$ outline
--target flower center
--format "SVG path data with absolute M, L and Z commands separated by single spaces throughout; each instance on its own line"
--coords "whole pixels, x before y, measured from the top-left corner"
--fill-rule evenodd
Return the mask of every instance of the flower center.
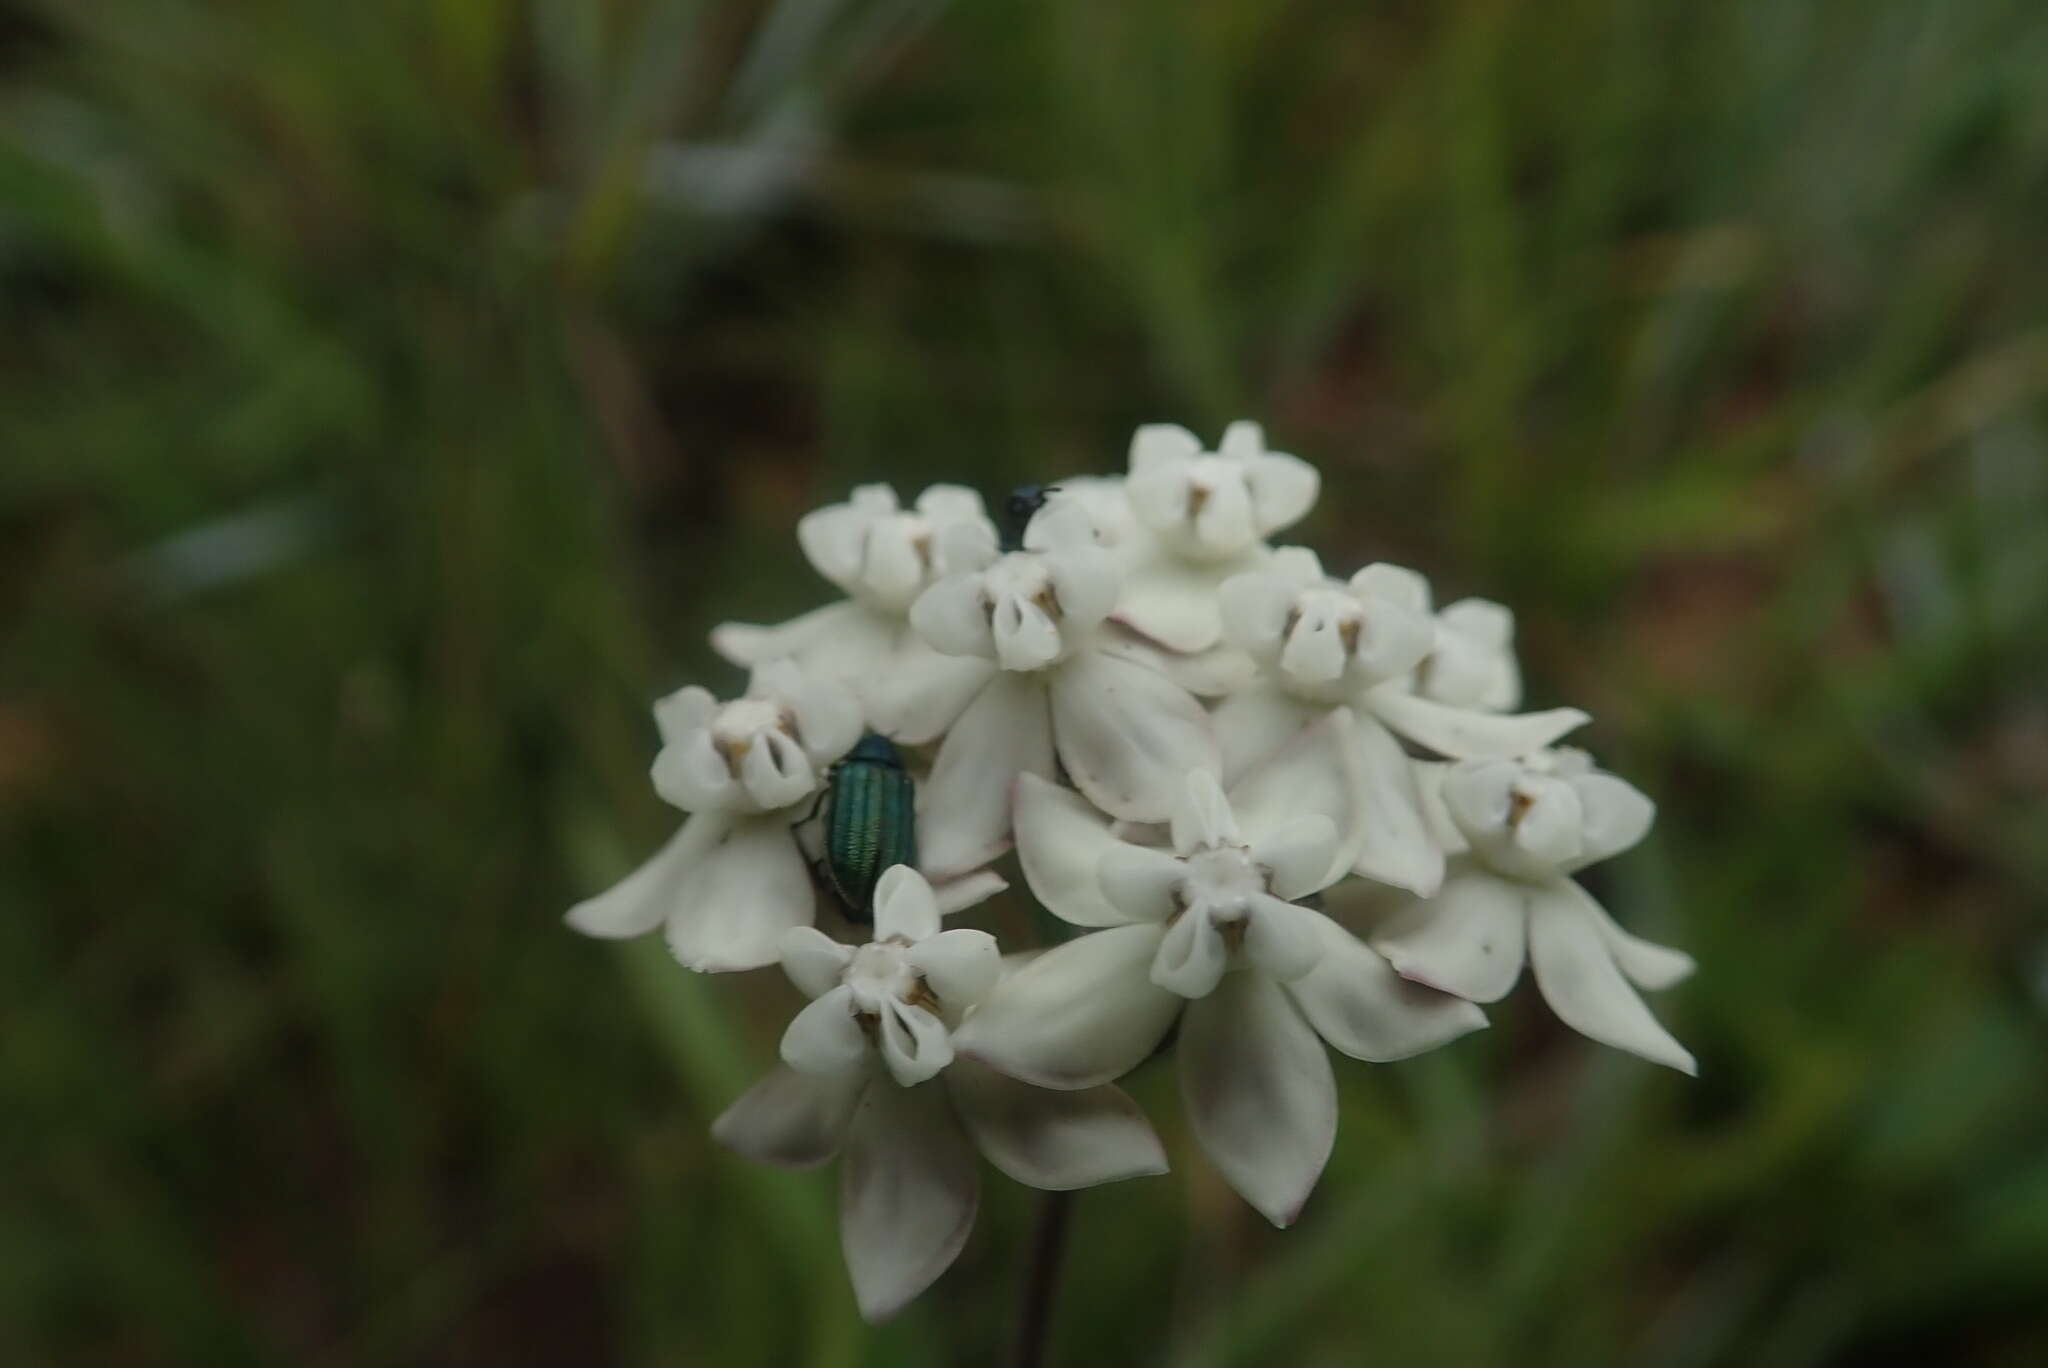
M 1200 908 L 1219 927 L 1242 922 L 1247 914 L 1251 898 L 1268 890 L 1265 873 L 1250 858 L 1248 850 L 1241 846 L 1225 846 L 1200 851 L 1185 859 L 1186 874 L 1179 887 L 1179 898 L 1184 909 Z
M 906 957 L 907 942 L 892 940 L 866 944 L 858 949 L 842 974 L 842 981 L 852 989 L 856 1004 L 864 1015 L 875 1015 L 891 1002 L 928 1006 L 932 996 Z
M 744 698 L 725 704 L 716 715 L 711 728 L 713 743 L 730 765 L 737 765 L 761 733 L 780 730 L 795 739 L 798 734 L 794 716 L 778 703 L 763 699 Z

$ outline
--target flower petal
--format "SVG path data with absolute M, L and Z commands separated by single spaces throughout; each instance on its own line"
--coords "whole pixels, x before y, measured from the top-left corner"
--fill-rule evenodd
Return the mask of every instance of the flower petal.
M 1282 983 L 1297 979 L 1313 970 L 1323 954 L 1316 924 L 1328 920 L 1313 910 L 1272 896 L 1257 896 L 1248 908 L 1243 947 L 1244 955 L 1251 967 Z
M 994 658 L 995 646 L 981 574 L 971 572 L 950 576 L 930 586 L 914 601 L 909 616 L 912 627 L 934 649 L 946 655 Z
M 1622 973 L 1638 986 L 1651 991 L 1661 991 L 1681 982 L 1694 972 L 1696 964 L 1692 956 L 1680 950 L 1644 940 L 1624 930 L 1600 904 L 1576 882 L 1568 881 L 1561 888 L 1585 906 Z
M 972 1148 L 940 1087 L 901 1088 L 879 1081 L 865 1090 L 854 1113 L 843 1156 L 841 1187 L 841 1245 L 862 1316 L 871 1323 L 887 1319 L 929 1286 L 957 1257 L 972 1228 L 978 1204 L 978 1177 Z
M 859 579 L 870 528 L 876 517 L 894 511 L 894 491 L 888 491 L 888 507 L 880 506 L 878 499 L 829 505 L 806 514 L 797 523 L 797 540 L 805 556 L 819 574 L 843 589 L 850 589 Z M 887 486 L 865 486 L 870 490 Z
M 1171 810 L 1171 828 L 1174 847 L 1183 856 L 1200 850 L 1238 844 L 1240 840 L 1238 825 L 1214 772 L 1198 769 L 1188 774 Z
M 752 737 L 741 759 L 740 776 L 747 794 L 762 811 L 772 811 L 791 806 L 810 796 L 819 787 L 820 775 L 802 748 L 791 738 L 779 730 L 763 730 Z
M 984 1156 L 1011 1179 L 1042 1190 L 1070 1190 L 1133 1177 L 1163 1174 L 1169 1169 L 1163 1147 L 1143 1113 L 1121 1089 L 1107 1086 L 1073 1091 L 1058 1091 L 1032 1087 L 968 1059 L 960 1059 L 947 1071 L 944 1082 L 962 1122 Z
M 840 984 L 842 974 L 852 959 L 855 947 L 838 942 L 811 926 L 799 926 L 784 933 L 779 948 L 781 963 L 787 977 L 808 998 L 817 999 Z
M 1143 424 L 1135 430 L 1128 452 L 1128 470 L 1133 475 L 1152 470 L 1183 465 L 1199 456 L 1202 449 L 1199 439 L 1183 426 L 1167 423 Z
M 1183 1000 L 1149 982 L 1148 972 L 1163 933 L 1157 925 L 1134 925 L 1098 931 L 1055 946 L 1006 976 L 954 1034 L 955 1049 L 1008 1075 L 1042 1087 L 1078 1090 L 1110 1082 L 1147 1058 L 1173 1023 Z
M 1348 770 L 1348 731 L 1354 721 L 1348 709 L 1337 709 L 1302 732 L 1282 750 L 1238 780 L 1228 792 L 1243 838 L 1255 848 L 1278 837 L 1305 813 L 1329 817 L 1335 823 L 1339 839 L 1319 886 L 1327 886 L 1348 870 L 1358 840 L 1351 781 Z
M 1320 475 L 1313 465 L 1292 455 L 1280 453 L 1267 453 L 1252 460 L 1248 474 L 1248 481 L 1260 534 L 1269 536 L 1299 521 L 1313 506 L 1319 494 Z
M 742 806 L 746 801 L 724 756 L 720 754 L 708 729 L 697 729 L 660 748 L 650 768 L 650 780 L 657 794 L 673 805 L 691 813 Z
M 1640 842 L 1653 824 L 1656 811 L 1655 803 L 1632 784 L 1615 775 L 1599 772 L 1572 776 L 1568 782 L 1581 801 L 1584 848 L 1569 868 L 1580 868 L 1623 852 Z
M 1059 626 L 1041 604 L 1014 593 L 1004 593 L 997 598 L 990 619 L 996 661 L 1006 670 L 1023 672 L 1041 670 L 1059 658 L 1063 643 Z
M 1072 924 L 1088 927 L 1120 926 L 1131 919 L 1106 898 L 1097 876 L 1104 855 L 1125 846 L 1109 833 L 1109 821 L 1078 794 L 1030 773 L 1018 778 L 1015 794 L 1015 836 L 1020 863 L 1034 897 L 1050 911 Z
M 947 734 L 928 779 L 919 792 L 918 848 L 925 871 L 932 879 L 947 880 L 988 864 L 1008 846 L 1011 834 L 1011 792 L 1019 774 L 1053 775 L 1055 766 L 1042 679 L 1005 673 L 994 674 Z
M 1484 1013 L 1470 1001 L 1402 979 L 1380 955 L 1327 917 L 1316 917 L 1322 957 L 1308 974 L 1287 984 L 1287 990 L 1316 1032 L 1340 1053 L 1369 1062 L 1390 1062 L 1425 1052 L 1487 1025 Z
M 1455 870 L 1433 898 L 1413 900 L 1371 934 L 1369 942 L 1403 978 L 1480 1003 L 1497 1002 L 1514 986 L 1524 963 L 1528 889 L 1483 869 L 1467 867 Z
M 789 928 L 810 923 L 814 913 L 814 891 L 809 872 L 784 815 L 772 814 L 735 819 L 683 886 L 683 897 L 666 924 L 669 949 L 683 965 L 705 973 L 758 968 L 778 961 L 782 936 Z
M 895 651 L 868 679 L 857 681 L 872 729 L 902 744 L 923 745 L 938 739 L 951 727 L 998 667 L 980 656 L 949 655 L 938 651 L 917 635 L 908 633 Z
M 772 659 L 805 653 L 867 616 L 866 610 L 851 601 L 841 601 L 809 612 L 779 624 L 765 625 L 737 622 L 720 623 L 711 630 L 709 639 L 714 651 L 731 663 L 751 668 Z
M 1115 604 L 1115 619 L 1169 651 L 1188 654 L 1209 650 L 1222 638 L 1222 624 L 1213 583 L 1208 578 L 1178 573 L 1173 565 L 1165 564 L 1129 575 Z
M 933 895 L 941 916 L 949 916 L 975 906 L 1008 888 L 1007 880 L 991 870 L 979 870 L 970 874 L 933 886 Z
M 1184 1104 L 1197 1139 L 1230 1185 L 1276 1226 L 1287 1227 L 1298 1215 L 1331 1153 L 1337 1122 L 1336 1088 L 1324 1045 L 1279 985 L 1256 971 L 1229 974 L 1214 994 L 1189 1005 L 1177 1047 Z
M 1696 1059 L 1652 1015 L 1617 966 L 1613 953 L 1586 904 L 1557 885 L 1531 894 L 1529 956 L 1540 991 L 1560 1020 L 1587 1037 L 1696 1076 Z
M 817 1077 L 845 1077 L 865 1070 L 870 1042 L 861 1026 L 852 989 L 841 983 L 811 1002 L 791 1020 L 780 1042 L 779 1053 L 785 1064 L 800 1073 Z
M 1308 813 L 1288 821 L 1252 843 L 1252 860 L 1269 872 L 1268 888 L 1280 899 L 1291 902 L 1327 887 L 1339 844 L 1335 822 L 1320 813 Z
M 945 930 L 912 946 L 904 958 L 925 980 L 947 1011 L 955 1014 L 982 1000 L 1001 976 L 1001 953 L 994 937 L 985 931 L 966 928 Z
M 812 763 L 822 768 L 845 754 L 861 736 L 864 726 L 860 701 L 852 690 L 835 681 L 806 673 L 789 682 L 782 696 L 794 714 L 799 741 Z
M 1366 706 L 1391 728 L 1420 745 L 1448 758 L 1517 758 L 1542 749 L 1591 719 L 1588 714 L 1574 708 L 1560 708 L 1539 712 L 1507 715 L 1478 712 L 1448 707 L 1402 691 L 1399 681 L 1371 690 L 1365 697 Z
M 675 834 L 649 859 L 609 889 L 570 908 L 564 919 L 572 928 L 589 936 L 611 939 L 630 938 L 657 929 L 684 901 L 684 886 L 705 854 L 722 839 L 733 820 L 724 813 L 706 812 L 689 816 Z
M 1230 965 L 1231 952 L 1207 907 L 1196 905 L 1168 924 L 1148 974 L 1152 983 L 1188 1000 L 1204 998 L 1216 989 Z
M 712 1138 L 749 1159 L 790 1168 L 810 1168 L 827 1161 L 839 1152 L 868 1075 L 859 1071 L 827 1078 L 803 1074 L 782 1064 L 729 1106 L 711 1125 Z
M 1118 842 L 1102 853 L 1097 867 L 1098 888 L 1117 919 L 1110 925 L 1138 922 L 1163 922 L 1176 910 L 1175 892 L 1188 874 L 1183 861 L 1164 850 Z
M 1348 773 L 1353 785 L 1355 851 L 1352 868 L 1361 875 L 1429 897 L 1440 887 L 1444 873 L 1444 852 L 1430 831 L 1414 764 L 1378 719 L 1368 715 L 1358 717 L 1348 731 Z
M 1233 787 L 1295 739 L 1307 728 L 1328 714 L 1325 707 L 1305 703 L 1277 689 L 1261 683 L 1225 698 L 1212 716 L 1226 784 Z
M 1217 607 L 1224 635 L 1234 646 L 1258 656 L 1277 658 L 1301 585 L 1271 565 L 1226 579 L 1217 590 Z
M 885 1066 L 896 1083 L 907 1088 L 930 1080 L 954 1061 L 954 1052 L 947 1026 L 936 1013 L 925 1008 L 893 1001 L 883 1006 L 877 1019 L 876 1044 Z
M 708 728 L 718 710 L 717 700 L 708 690 L 698 686 L 686 686 L 658 700 L 653 709 L 658 730 L 664 745 L 675 745 L 697 732 Z
M 1063 631 L 1082 631 L 1100 624 L 1117 607 L 1123 578 L 1112 553 L 1102 547 L 1087 544 L 1057 547 L 1042 554 L 1043 563 L 1056 595 Z
M 877 880 L 874 899 L 874 926 L 876 939 L 899 938 L 914 943 L 936 935 L 940 927 L 940 916 L 930 885 L 923 876 L 910 866 L 898 864 L 884 870 Z
M 1086 650 L 1064 664 L 1053 675 L 1050 687 L 1054 738 L 1060 758 L 1077 787 L 1099 807 L 1119 818 L 1150 821 L 1166 818 L 1183 790 L 1188 773 L 1201 768 L 1214 773 L 1219 764 L 1206 713 L 1192 695 L 1161 674 L 1104 651 Z

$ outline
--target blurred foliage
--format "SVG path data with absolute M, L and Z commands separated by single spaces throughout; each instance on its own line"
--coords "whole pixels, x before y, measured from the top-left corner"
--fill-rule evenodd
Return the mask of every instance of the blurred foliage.
M 838 1262 L 829 1177 L 755 1171 L 710 1146 L 705 1123 L 770 1059 L 785 988 L 685 976 L 652 945 L 616 951 L 565 934 L 558 912 L 651 849 L 673 819 L 647 791 L 648 698 L 688 678 L 733 684 L 701 646 L 709 622 L 789 614 L 824 597 L 793 549 L 793 518 L 862 478 L 981 483 L 1115 467 L 1135 421 L 1250 416 L 1326 470 L 1327 496 L 1303 536 L 1341 563 L 1386 557 L 1518 606 L 1536 702 L 1586 704 L 1594 747 L 1664 802 L 1659 834 L 1600 885 L 1628 922 L 1697 951 L 1704 971 L 1659 1006 L 1705 1064 L 1696 1085 L 1564 1034 L 1524 991 L 1481 1037 L 1404 1066 L 1348 1067 L 1340 1149 L 1300 1228 L 1270 1233 L 1215 1182 L 1178 1131 L 1169 1079 L 1138 1079 L 1182 1174 L 1084 1196 L 1056 1351 L 1064 1362 L 1755 1365 L 2048 1362 L 2048 168 L 2048 18 L 2035 0 L 1456 0 L 1374 3 L 831 0 L 0 0 L 0 1326 L 9 1363 L 986 1363 L 1002 1344 L 1030 1201 L 995 1183 L 962 1264 L 892 1327 L 859 1328 Z

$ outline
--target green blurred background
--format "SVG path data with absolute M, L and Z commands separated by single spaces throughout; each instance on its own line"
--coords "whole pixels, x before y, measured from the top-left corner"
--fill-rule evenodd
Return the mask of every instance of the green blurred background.
M 648 791 L 649 699 L 683 681 L 738 682 L 702 645 L 710 622 L 781 617 L 827 597 L 794 550 L 794 518 L 864 479 L 982 485 L 1118 466 L 1135 422 L 1253 417 L 1327 475 L 1305 538 L 1342 566 L 1389 558 L 1518 607 L 1533 701 L 1592 710 L 1589 744 L 1664 803 L 1657 835 L 1597 881 L 1625 922 L 1694 950 L 1703 972 L 1657 1006 L 1703 1060 L 1696 1084 L 1564 1033 L 1525 987 L 1483 1035 L 1403 1066 L 1345 1066 L 1341 1145 L 1301 1226 L 1275 1234 L 1218 1185 L 1180 1133 L 1170 1076 L 1138 1078 L 1181 1173 L 1083 1196 L 1055 1358 L 1070 1364 L 2042 1364 L 2048 1350 L 2048 19 L 2037 0 L 1467 0 L 1269 5 L 1254 1 L 0 0 L 0 1357 L 13 1364 L 983 1363 L 1001 1352 L 1031 1201 L 995 1181 L 961 1264 L 893 1326 L 861 1329 L 838 1262 L 829 1176 L 753 1170 L 709 1144 L 706 1122 L 769 1062 L 788 996 L 773 974 L 697 981 L 648 943 L 622 950 L 571 936 L 558 915 L 653 848 L 675 819 Z

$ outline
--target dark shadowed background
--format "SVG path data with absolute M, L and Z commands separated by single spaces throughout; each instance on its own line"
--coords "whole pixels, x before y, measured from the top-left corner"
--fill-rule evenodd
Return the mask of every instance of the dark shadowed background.
M 1479 1036 L 1402 1066 L 1346 1065 L 1340 1148 L 1300 1227 L 1276 1234 L 1219 1185 L 1180 1133 L 1170 1076 L 1138 1078 L 1182 1174 L 1084 1195 L 1056 1355 L 1064 1363 L 1754 1366 L 2048 1363 L 2048 19 L 2037 0 L 1491 0 L 1274 6 L 1253 1 L 0 0 L 0 1359 L 67 1364 L 980 1363 L 1003 1344 L 1030 1201 L 995 1182 L 961 1264 L 891 1327 L 863 1330 L 839 1267 L 829 1175 L 758 1171 L 710 1145 L 706 1124 L 771 1058 L 788 993 L 767 975 L 693 980 L 651 943 L 619 950 L 568 934 L 559 913 L 649 852 L 675 820 L 649 790 L 650 699 L 682 682 L 739 683 L 703 646 L 711 622 L 785 617 L 828 596 L 794 549 L 793 520 L 859 481 L 1009 483 L 1120 465 L 1134 423 L 1254 418 L 1325 471 L 1326 497 L 1299 534 L 1341 567 L 1388 558 L 1518 608 L 1533 704 L 1586 706 L 1589 745 L 1663 802 L 1659 831 L 1598 881 L 1625 922 L 1697 953 L 1701 974 L 1656 1005 L 1703 1061 L 1696 1084 L 1569 1035 L 1525 987 Z

